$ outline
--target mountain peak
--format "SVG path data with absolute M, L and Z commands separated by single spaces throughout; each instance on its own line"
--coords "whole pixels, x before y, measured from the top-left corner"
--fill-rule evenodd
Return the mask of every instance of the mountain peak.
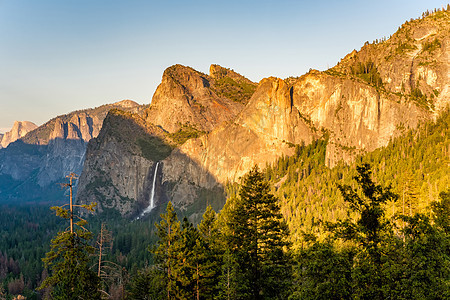
M 219 80 L 186 66 L 177 64 L 167 68 L 164 72 L 161 83 L 158 87 L 153 96 L 151 105 L 147 111 L 147 118 L 148 122 L 161 126 L 166 131 L 173 133 L 179 130 L 184 126 L 191 127 L 201 131 L 210 131 L 216 126 L 221 123 L 232 119 L 242 108 L 242 101 L 234 97 L 238 90 L 242 95 L 248 90 L 249 95 L 245 100 L 250 97 L 254 90 L 255 84 L 249 81 L 243 85 L 229 77 L 224 78 Z M 212 70 L 221 70 L 220 73 L 231 74 L 243 82 L 248 79 L 230 70 L 217 66 Z
M 132 108 L 137 107 L 140 105 L 134 101 L 127 99 L 120 101 L 114 103 L 113 105 L 119 106 L 123 108 Z
M 37 125 L 29 121 L 15 121 L 13 126 L 11 130 L 7 132 L 6 132 L 1 140 L 1 147 L 5 148 L 11 143 L 24 136 L 29 132 L 37 128 Z

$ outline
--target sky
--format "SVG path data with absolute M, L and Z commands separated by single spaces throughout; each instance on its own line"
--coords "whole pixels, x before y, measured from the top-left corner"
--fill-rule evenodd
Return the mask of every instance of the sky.
M 149 104 L 166 68 L 175 64 L 182 64 L 208 74 L 210 64 L 217 64 L 232 69 L 256 82 L 271 75 L 282 78 L 302 75 L 310 69 L 326 70 L 354 49 L 359 50 L 364 42 L 391 36 L 405 20 L 422 16 L 422 12 L 447 5 L 449 0 L 380 0 L 376 1 L 344 0 L 303 1 L 283 0 L 233 1 L 163 0 L 157 1 L 117 0 L 0 0 L 0 132 L 9 131 L 15 120 L 28 121 L 41 125 L 52 118 L 75 110 L 89 108 L 130 98 L 141 104 Z

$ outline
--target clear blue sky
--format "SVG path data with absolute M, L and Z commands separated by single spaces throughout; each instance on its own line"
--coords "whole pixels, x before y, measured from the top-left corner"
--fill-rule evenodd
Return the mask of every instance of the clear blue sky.
M 40 125 L 55 116 L 77 110 L 128 99 L 144 104 L 149 103 L 166 67 L 179 63 L 207 73 L 212 63 L 231 68 L 254 81 L 270 76 L 285 77 L 302 75 L 310 68 L 323 70 L 336 64 L 341 58 L 354 49 L 359 49 L 365 42 L 393 34 L 404 21 L 418 17 L 426 10 L 444 6 L 449 1 L 441 0 L 316 1 L 261 0 L 191 1 L 77 0 L 0 0 L 0 133 L 11 128 L 14 120 L 28 120 Z

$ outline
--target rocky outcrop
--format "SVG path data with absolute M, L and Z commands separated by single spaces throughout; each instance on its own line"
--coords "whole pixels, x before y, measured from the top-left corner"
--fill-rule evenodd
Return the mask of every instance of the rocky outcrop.
M 146 113 L 146 117 L 147 121 L 162 127 L 166 131 L 173 133 L 181 129 L 185 126 L 192 127 L 200 131 L 210 131 L 218 125 L 225 121 L 233 119 L 242 109 L 245 98 L 241 101 L 235 101 L 232 98 L 233 92 L 240 88 L 253 88 L 255 84 L 234 72 L 228 70 L 217 66 L 212 68 L 213 72 L 213 76 L 217 76 L 218 70 L 225 70 L 225 74 L 221 74 L 220 78 L 210 76 L 201 73 L 189 67 L 179 65 L 175 65 L 165 70 L 161 82 L 153 96 L 151 104 Z M 224 92 L 222 86 L 231 86 L 228 94 Z M 237 82 L 232 78 L 239 78 Z M 228 82 L 221 84 L 226 79 Z
M 112 208 L 117 209 L 124 215 L 136 216 L 149 204 L 153 181 L 156 185 L 155 205 L 163 203 L 170 199 L 179 207 L 186 207 L 192 204 L 197 195 L 198 188 L 213 189 L 218 186 L 213 177 L 207 173 L 204 169 L 174 147 L 174 143 L 164 131 L 155 125 L 146 122 L 138 115 L 117 110 L 113 110 L 107 116 L 99 136 L 90 141 L 86 154 L 86 162 L 81 176 L 77 197 L 78 202 L 85 203 L 93 201 L 99 203 L 99 212 Z M 157 178 L 153 179 L 156 173 Z
M 27 121 L 15 121 L 13 126 L 11 130 L 5 133 L 0 140 L 1 144 L 0 148 L 5 148 L 11 143 L 26 135 L 29 132 L 37 128 L 37 125 L 31 122 Z
M 222 124 L 235 118 L 248 100 L 245 95 L 232 99 L 240 90 L 253 91 L 256 85 L 246 78 L 231 70 L 215 65 L 211 66 L 211 77 L 184 66 L 176 65 L 167 69 L 164 73 L 162 81 L 154 95 L 150 106 L 144 114 L 145 121 L 136 114 L 125 115 L 118 111 L 110 112 L 98 137 L 90 142 L 86 154 L 86 159 L 77 196 L 77 202 L 97 201 L 101 210 L 120 207 L 121 214 L 134 216 L 148 204 L 149 191 L 158 162 L 156 203 L 170 199 L 179 207 L 187 209 L 203 190 L 215 191 L 222 198 L 221 187 L 213 176 L 202 166 L 177 148 L 183 135 L 190 133 L 199 134 L 210 131 Z M 135 128 L 124 135 L 125 128 Z
M 144 183 L 152 182 L 147 179 L 156 161 L 170 154 L 172 148 L 165 142 L 162 130 L 155 126 L 147 126 L 144 120 L 138 115 L 118 110 L 113 110 L 107 116 L 99 136 L 90 141 L 86 154 L 86 163 L 80 181 L 77 197 L 80 202 L 98 201 L 100 211 L 113 207 L 127 214 L 137 210 L 139 202 L 142 209 L 146 203 L 143 197 L 145 187 Z M 156 150 L 156 144 L 160 140 L 160 148 Z M 154 147 L 147 152 L 150 143 Z

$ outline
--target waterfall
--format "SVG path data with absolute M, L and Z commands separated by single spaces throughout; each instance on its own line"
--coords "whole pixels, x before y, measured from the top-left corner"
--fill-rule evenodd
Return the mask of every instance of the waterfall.
M 154 176 L 153 177 L 152 188 L 150 197 L 149 206 L 146 208 L 145 209 L 137 219 L 138 219 L 143 216 L 147 213 L 151 211 L 155 206 L 154 201 L 155 190 L 156 180 L 158 170 L 159 162 L 157 162 L 155 168 Z
M 149 205 L 150 210 L 154 208 L 154 199 L 155 187 L 156 179 L 159 163 L 158 161 L 156 164 L 156 165 L 154 174 L 153 179 L 151 195 L 150 200 L 150 207 Z

